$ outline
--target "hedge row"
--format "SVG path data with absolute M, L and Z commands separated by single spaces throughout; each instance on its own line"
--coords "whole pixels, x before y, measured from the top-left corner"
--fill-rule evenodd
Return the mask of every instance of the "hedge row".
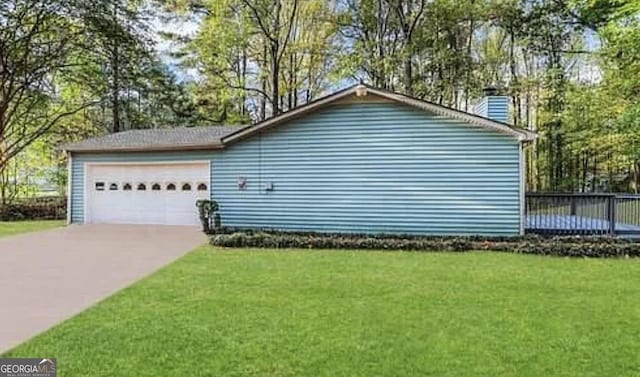
M 347 249 L 405 251 L 452 251 L 456 252 L 477 251 L 494 251 L 530 254 L 575 257 L 640 257 L 640 243 L 635 243 L 628 240 L 610 237 L 571 237 L 567 236 L 547 238 L 536 236 L 510 237 L 457 237 L 369 235 L 304 233 L 294 233 L 267 231 L 240 231 L 232 232 L 227 230 L 211 236 L 211 244 L 215 246 L 231 247 L 279 248 L 324 249 Z
M 36 198 L 20 199 L 5 205 L 0 205 L 0 221 L 42 220 L 61 220 L 66 218 L 66 212 L 67 202 L 65 197 L 40 197 Z

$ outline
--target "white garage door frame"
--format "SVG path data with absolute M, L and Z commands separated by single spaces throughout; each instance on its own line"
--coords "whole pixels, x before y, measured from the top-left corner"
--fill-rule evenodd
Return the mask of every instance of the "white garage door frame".
M 90 168 L 98 166 L 147 166 L 170 165 L 205 165 L 208 167 L 205 179 L 208 189 L 206 193 L 207 198 L 211 199 L 211 190 L 212 192 L 211 182 L 212 160 L 171 160 L 169 161 L 122 161 L 86 162 L 83 165 L 83 169 L 84 175 L 83 179 L 84 183 L 83 194 L 84 198 L 83 202 L 84 224 L 91 223 L 91 214 L 89 208 L 89 203 L 90 199 L 89 192 L 92 186 L 90 181 Z

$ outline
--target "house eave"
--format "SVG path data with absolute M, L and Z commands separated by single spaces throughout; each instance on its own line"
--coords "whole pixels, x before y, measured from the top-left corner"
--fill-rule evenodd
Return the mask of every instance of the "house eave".
M 83 153 L 107 153 L 130 152 L 156 152 L 179 151 L 189 151 L 212 150 L 220 150 L 224 148 L 224 145 L 220 144 L 195 144 L 193 145 L 162 145 L 138 147 L 125 147 L 81 148 L 67 148 L 63 147 L 62 150 L 66 152 L 78 154 Z
M 364 97 L 372 94 L 381 98 L 406 105 L 443 116 L 458 120 L 484 128 L 504 133 L 514 137 L 520 142 L 534 141 L 538 135 L 534 132 L 524 129 L 517 129 L 507 124 L 473 114 L 450 108 L 418 99 L 373 88 L 363 84 L 359 84 L 322 98 L 277 116 L 239 130 L 222 138 L 222 144 L 226 145 L 240 140 L 260 131 L 264 131 L 290 120 L 300 117 L 349 96 Z
M 259 123 L 246 127 L 226 136 L 221 139 L 224 145 L 237 141 L 253 134 L 253 133 L 268 129 L 279 124 L 302 116 L 313 111 L 323 107 L 335 101 L 348 96 L 354 94 L 357 87 L 350 87 L 337 92 L 331 95 L 316 100 L 272 118 L 267 119 Z
M 368 91 L 378 96 L 443 116 L 463 121 L 477 126 L 502 132 L 514 136 L 520 141 L 529 141 L 533 140 L 537 137 L 537 133 L 527 130 L 514 128 L 507 124 L 477 115 L 420 100 L 405 96 L 372 88 L 369 88 Z

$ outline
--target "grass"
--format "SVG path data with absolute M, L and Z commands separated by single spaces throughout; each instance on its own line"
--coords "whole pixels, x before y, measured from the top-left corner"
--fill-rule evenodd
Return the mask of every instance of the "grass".
M 494 253 L 411 253 L 389 252 L 219 250 L 204 246 L 164 269 L 4 355 L 10 357 L 58 357 L 59 376 L 451 376 L 640 376 L 640 288 L 640 260 L 565 259 Z
M 27 221 L 5 222 L 0 222 L 0 238 L 5 237 L 11 236 L 19 234 L 50 229 L 60 227 L 66 223 L 64 221 L 50 220 L 44 221 Z

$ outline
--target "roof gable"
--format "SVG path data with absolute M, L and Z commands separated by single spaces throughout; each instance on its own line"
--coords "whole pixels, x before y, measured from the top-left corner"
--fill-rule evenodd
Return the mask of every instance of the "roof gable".
M 372 101 L 372 97 L 380 100 L 407 105 L 427 112 L 465 122 L 474 126 L 490 129 L 510 135 L 521 141 L 528 141 L 533 140 L 537 137 L 536 133 L 528 130 L 514 127 L 510 125 L 477 115 L 403 95 L 371 87 L 363 84 L 359 84 L 342 90 L 258 123 L 241 129 L 222 138 L 222 143 L 226 145 L 241 140 L 258 132 L 266 130 L 284 123 L 290 120 L 301 117 L 333 104 Z
M 159 129 L 133 130 L 97 137 L 66 145 L 62 149 L 72 152 L 146 151 L 196 150 L 213 149 L 220 149 L 249 137 L 254 134 L 280 125 L 332 105 L 369 102 L 380 102 L 406 105 L 433 114 L 461 121 L 472 126 L 485 128 L 509 135 L 520 141 L 530 141 L 536 138 L 537 134 L 529 130 L 514 127 L 506 123 L 499 122 L 491 119 L 404 95 L 371 87 L 363 84 L 359 84 L 346 88 L 250 126 L 223 126 Z

